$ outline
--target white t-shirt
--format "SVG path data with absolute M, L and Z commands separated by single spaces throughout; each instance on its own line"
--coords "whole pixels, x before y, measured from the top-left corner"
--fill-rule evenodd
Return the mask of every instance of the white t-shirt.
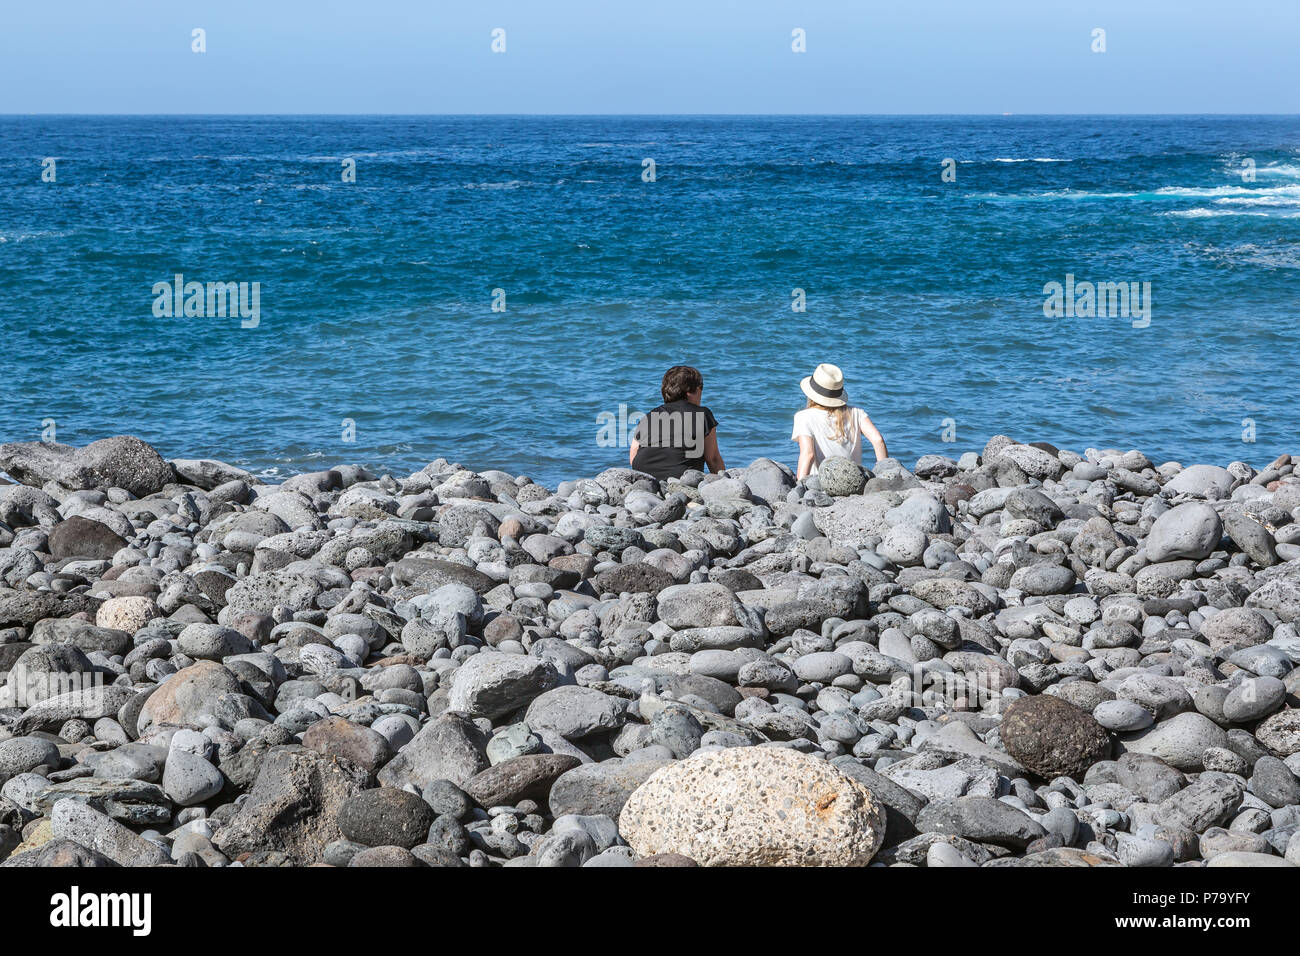
M 806 408 L 795 413 L 792 440 L 797 440 L 803 436 L 812 437 L 814 445 L 814 462 L 809 474 L 816 474 L 820 464 L 826 457 L 841 456 L 860 464 L 862 455 L 862 425 L 865 414 L 860 408 L 850 406 L 845 435 L 838 440 L 832 438 L 833 423 L 828 412 L 818 408 Z

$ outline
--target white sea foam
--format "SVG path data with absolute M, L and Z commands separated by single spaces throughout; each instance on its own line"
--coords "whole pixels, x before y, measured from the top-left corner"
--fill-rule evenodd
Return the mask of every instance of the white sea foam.
M 975 194 L 975 198 L 1019 200 L 1070 199 L 1078 200 L 1101 199 L 1129 199 L 1147 197 L 1227 200 L 1244 204 L 1265 204 L 1291 205 L 1291 196 L 1300 199 L 1300 183 L 1268 187 L 1250 188 L 1244 186 L 1226 185 L 1207 187 L 1168 186 L 1146 191 L 1112 192 L 1100 192 L 1070 189 L 1051 190 L 1035 193 L 989 193 Z
M 1247 206 L 1291 207 L 1300 206 L 1300 197 L 1271 195 L 1251 197 L 1242 196 L 1226 197 L 1215 200 L 1216 205 L 1223 204 Z
M 1002 163 L 1022 163 L 1026 162 L 1047 163 L 1058 163 L 1069 162 L 1070 160 L 1060 158 L 1040 157 L 1032 158 L 995 158 L 991 161 Z
M 1256 168 L 1256 176 L 1284 176 L 1294 178 L 1300 178 L 1300 165 L 1288 164 L 1268 164 L 1270 165 Z
M 526 185 L 532 185 L 534 183 L 516 180 L 503 182 L 469 183 L 465 184 L 464 188 L 471 189 L 498 190 L 511 190 L 519 188 Z
M 35 239 L 38 240 L 43 239 L 62 238 L 73 234 L 68 232 L 49 230 L 30 233 L 12 233 L 6 234 L 0 233 L 0 242 L 14 242 L 19 243 Z
M 1203 218 L 1229 216 L 1240 216 L 1269 217 L 1269 213 L 1259 212 L 1253 212 L 1241 210 L 1197 208 L 1186 210 L 1177 210 L 1169 211 L 1164 215 L 1186 218 Z
M 1258 188 L 1252 189 L 1244 186 L 1228 185 L 1209 187 L 1192 187 L 1170 186 L 1155 190 L 1155 194 L 1165 196 L 1173 196 L 1193 198 L 1229 196 L 1249 196 L 1253 197 L 1279 195 L 1300 196 L 1300 184 L 1289 184 L 1280 186 Z
M 1207 246 L 1197 250 L 1207 256 L 1211 261 L 1232 264 L 1260 265 L 1277 268 L 1300 269 L 1300 246 L 1275 247 L 1263 246 L 1253 243 L 1247 243 L 1233 247 Z
M 1042 200 L 1065 199 L 1077 200 L 1123 198 L 1130 198 L 1139 194 L 1126 192 L 1104 193 L 1066 188 L 1058 190 L 1050 190 L 1038 193 L 983 193 L 973 194 L 974 198 L 985 199 L 1018 200 Z

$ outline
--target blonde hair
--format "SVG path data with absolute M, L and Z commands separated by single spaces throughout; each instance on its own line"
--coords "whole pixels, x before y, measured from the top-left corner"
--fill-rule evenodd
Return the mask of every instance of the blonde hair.
M 831 423 L 831 432 L 829 437 L 834 441 L 841 442 L 847 438 L 849 433 L 849 424 L 853 410 L 847 401 L 847 396 L 844 396 L 846 404 L 834 407 L 822 405 L 809 399 L 806 408 L 811 409 L 818 409 L 826 413 Z

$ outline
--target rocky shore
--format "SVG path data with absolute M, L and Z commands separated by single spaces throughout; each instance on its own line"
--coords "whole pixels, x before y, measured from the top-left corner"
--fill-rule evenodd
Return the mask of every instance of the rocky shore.
M 138 438 L 112 437 L 81 448 L 39 443 L 0 444 L 0 528 L 0 861 L 2 866 L 687 866 L 694 865 L 1081 866 L 1300 866 L 1300 456 L 1281 456 L 1268 467 L 1160 464 L 1133 450 L 1065 451 L 997 436 L 978 452 L 861 467 L 835 458 L 803 486 L 775 461 L 663 483 L 620 467 L 551 488 L 498 471 L 474 473 L 441 459 L 402 478 L 344 465 L 270 486 L 218 460 L 166 460 Z

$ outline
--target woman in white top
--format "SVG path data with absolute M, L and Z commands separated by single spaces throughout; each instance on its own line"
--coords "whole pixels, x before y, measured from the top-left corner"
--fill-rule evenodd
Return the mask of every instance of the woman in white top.
M 801 388 L 808 399 L 808 406 L 795 414 L 792 440 L 798 441 L 800 452 L 797 471 L 798 481 L 817 473 L 820 464 L 826 457 L 841 456 L 861 464 L 863 437 L 873 446 L 877 461 L 888 457 L 886 445 L 880 433 L 863 410 L 848 404 L 843 385 L 843 374 L 837 366 L 821 363 L 812 374 L 801 381 Z

